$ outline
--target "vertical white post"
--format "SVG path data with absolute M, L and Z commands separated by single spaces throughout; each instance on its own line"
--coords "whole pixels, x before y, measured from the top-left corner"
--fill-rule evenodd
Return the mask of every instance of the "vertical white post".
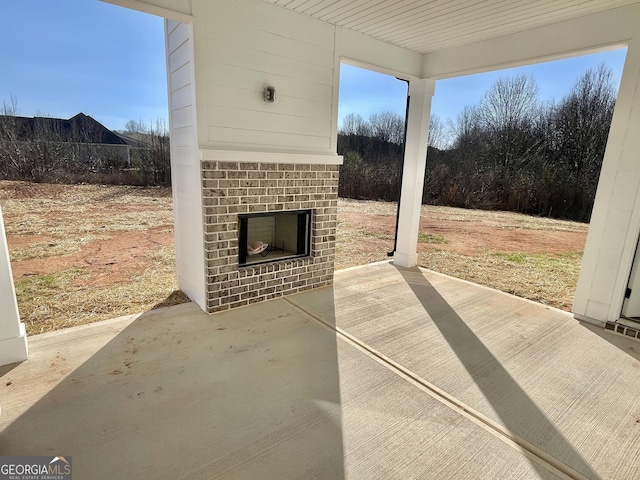
M 394 264 L 407 268 L 416 266 L 418 262 L 417 247 L 427 151 L 431 102 L 435 89 L 435 81 L 428 79 L 418 79 L 409 81 L 409 109 L 407 121 L 407 130 L 398 224 L 397 243 L 394 255 Z
M 619 319 L 640 232 L 640 137 L 638 133 L 640 129 L 640 38 L 635 38 L 628 45 L 626 60 L 611 125 L 594 204 L 572 311 L 579 318 L 601 322 L 614 321 Z
M 0 365 L 5 365 L 26 360 L 28 355 L 27 342 L 26 334 L 24 324 L 20 321 L 11 269 L 1 207 L 0 210 Z
M 194 25 L 165 19 L 165 33 L 167 68 L 167 81 L 169 105 L 169 120 L 171 144 L 171 178 L 175 231 L 175 250 L 178 287 L 192 300 L 207 312 L 207 289 L 205 268 L 207 261 L 205 257 L 203 204 L 201 173 L 200 151 L 198 147 L 198 133 L 197 102 L 206 102 L 204 95 L 198 96 L 196 90 L 195 52 L 194 47 Z M 206 69 L 203 61 L 202 69 Z

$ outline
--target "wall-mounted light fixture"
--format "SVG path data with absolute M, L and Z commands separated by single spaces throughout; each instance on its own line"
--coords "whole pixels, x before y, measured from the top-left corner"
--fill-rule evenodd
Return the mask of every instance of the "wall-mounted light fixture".
M 271 103 L 275 102 L 275 87 L 271 86 L 267 86 L 269 87 L 265 87 L 263 94 L 264 101 L 267 102 Z

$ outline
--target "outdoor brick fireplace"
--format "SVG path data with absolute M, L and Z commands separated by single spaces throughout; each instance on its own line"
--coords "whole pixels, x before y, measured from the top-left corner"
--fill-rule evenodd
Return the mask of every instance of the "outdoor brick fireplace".
M 333 280 L 339 166 L 322 164 L 256 163 L 204 161 L 202 165 L 207 293 L 207 309 L 209 313 L 249 304 L 330 284 Z

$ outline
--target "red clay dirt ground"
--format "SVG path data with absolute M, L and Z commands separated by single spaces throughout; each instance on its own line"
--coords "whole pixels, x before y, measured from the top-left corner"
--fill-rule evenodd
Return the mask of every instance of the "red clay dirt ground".
M 126 283 L 131 276 L 149 267 L 151 263 L 147 258 L 147 254 L 163 246 L 174 247 L 173 225 L 155 227 L 143 232 L 132 232 L 122 233 L 104 240 L 99 240 L 86 244 L 75 254 L 22 260 L 12 262 L 13 275 L 15 280 L 33 276 L 49 274 L 73 268 L 83 268 L 88 273 L 73 283 L 79 287 L 106 287 L 116 284 Z M 24 243 L 8 236 L 9 249 L 13 249 Z M 26 246 L 42 241 L 35 236 Z
M 583 251 L 589 225 L 581 223 L 537 217 L 508 212 L 473 210 L 435 206 L 422 206 L 419 251 L 423 252 L 437 250 L 472 257 L 476 257 L 488 252 L 525 252 L 529 254 L 552 255 L 564 255 Z M 368 239 L 365 250 L 373 249 L 377 250 L 392 249 L 396 218 L 396 207 L 394 203 L 348 200 L 340 199 L 338 214 L 339 230 L 355 231 L 365 235 Z
M 469 211 L 477 213 L 475 218 L 463 221 L 445 218 L 447 216 L 437 214 L 438 207 L 425 206 L 426 212 L 433 211 L 435 215 L 423 214 L 419 231 L 446 238 L 446 243 L 439 244 L 439 249 L 467 256 L 475 256 L 489 250 L 504 252 L 527 252 L 533 254 L 547 254 L 552 255 L 568 253 L 583 250 L 586 239 L 586 230 L 581 228 L 577 231 L 549 230 L 538 230 L 524 229 L 515 225 L 507 225 L 483 218 L 481 211 Z M 394 236 L 396 216 L 370 216 L 354 212 L 338 212 L 339 221 L 363 231 L 376 232 L 390 236 Z
M 3 208 L 3 213 L 10 253 L 19 252 L 24 249 L 38 247 L 35 258 L 12 259 L 12 270 L 15 281 L 34 276 L 49 274 L 73 268 L 80 268 L 88 272 L 74 283 L 78 286 L 105 286 L 127 283 L 133 274 L 146 270 L 152 263 L 147 254 L 163 247 L 174 247 L 173 218 L 170 193 L 168 188 L 142 188 L 123 186 L 60 185 L 19 182 L 0 182 L 0 204 Z M 76 237 L 89 236 L 88 241 L 79 242 L 76 251 L 59 255 L 50 255 L 62 242 L 67 241 L 68 229 L 57 231 L 63 224 L 71 228 Z M 111 220 L 115 217 L 127 218 L 129 223 L 113 225 Z M 144 218 L 151 213 L 158 225 L 152 225 Z M 23 205 L 19 210 L 13 206 L 18 202 Z
M 0 181 L 0 198 L 21 310 L 32 333 L 144 310 L 155 306 L 186 301 L 186 297 L 176 294 L 173 243 L 173 215 L 170 188 L 143 188 L 126 186 L 56 185 Z M 570 270 L 568 281 L 556 286 L 567 298 L 557 301 L 558 292 L 545 296 L 538 285 L 533 293 L 524 291 L 523 296 L 566 309 L 570 306 L 588 225 L 503 212 L 492 212 L 425 206 L 422 212 L 419 252 L 422 266 L 515 293 L 524 289 L 510 284 L 523 274 L 516 268 L 537 268 L 528 278 L 560 277 L 560 270 Z M 367 202 L 339 199 L 336 262 L 336 269 L 387 259 L 386 252 L 393 248 L 396 206 L 387 202 Z M 55 306 L 44 308 L 25 303 L 47 302 L 28 283 L 62 273 L 70 272 L 69 277 L 54 290 L 59 297 Z M 118 302 L 128 307 L 91 306 L 91 315 L 82 320 L 82 303 L 99 301 L 93 297 L 78 297 L 74 311 L 64 315 L 64 302 L 75 303 L 59 291 L 65 287 L 78 295 L 100 292 L 101 301 Z M 564 262 L 559 270 L 555 262 L 552 269 L 538 271 L 539 259 L 544 257 Z M 126 290 L 141 289 L 147 294 L 143 301 L 121 298 Z M 493 283 L 492 277 L 506 279 L 506 286 Z M 67 319 L 61 323 L 54 318 L 62 313 Z M 107 291 L 120 287 L 115 298 Z M 150 292 L 156 283 L 160 287 L 156 293 Z

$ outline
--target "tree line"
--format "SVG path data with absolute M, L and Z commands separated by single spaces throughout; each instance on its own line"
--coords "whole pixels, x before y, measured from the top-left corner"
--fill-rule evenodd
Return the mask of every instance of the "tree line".
M 530 76 L 502 77 L 487 91 L 477 105 L 466 107 L 455 120 L 446 125 L 436 116 L 431 116 L 426 171 L 424 180 L 423 203 L 471 208 L 510 210 L 525 213 L 586 221 L 590 218 L 616 97 L 611 71 L 602 65 L 597 68 L 588 70 L 576 80 L 570 92 L 558 102 L 543 102 L 539 99 L 537 82 Z M 31 181 L 109 183 L 170 185 L 169 135 L 165 122 L 160 121 L 154 126 L 135 121 L 128 122 L 120 134 L 130 143 L 129 154 L 124 157 L 117 148 L 109 149 L 92 142 L 92 132 L 77 129 L 72 142 L 47 122 L 35 123 L 28 136 L 20 135 L 20 125 L 16 122 L 17 102 L 13 99 L 0 105 L 0 178 Z M 341 169 L 339 195 L 349 198 L 397 201 L 399 195 L 402 170 L 405 127 L 403 116 L 390 112 L 373 113 L 366 121 L 360 115 L 350 114 L 343 120 L 338 136 L 338 153 L 344 156 L 344 164 Z
M 437 117 L 432 116 L 422 203 L 470 208 L 506 210 L 589 222 L 617 93 L 609 69 L 602 65 L 588 70 L 576 80 L 570 92 L 557 102 L 542 102 L 539 98 L 538 87 L 534 78 L 526 75 L 499 78 L 476 105 L 466 107 L 455 120 L 446 125 Z M 404 140 L 404 119 L 395 113 L 384 112 L 364 120 L 361 116 L 352 114 L 345 118 L 339 131 L 338 150 L 344 157 L 340 181 L 340 195 L 348 198 L 396 200 L 399 194 Z
M 56 183 L 90 183 L 148 185 L 170 185 L 170 149 L 168 128 L 165 121 L 157 121 L 155 125 L 148 125 L 141 121 L 129 121 L 123 131 L 112 132 L 93 122 L 83 121 L 89 118 L 80 114 L 78 121 L 57 121 L 44 117 L 27 118 L 17 116 L 17 102 L 13 97 L 8 101 L 4 100 L 0 108 L 0 179 Z M 118 139 L 116 143 L 102 141 L 105 135 Z

